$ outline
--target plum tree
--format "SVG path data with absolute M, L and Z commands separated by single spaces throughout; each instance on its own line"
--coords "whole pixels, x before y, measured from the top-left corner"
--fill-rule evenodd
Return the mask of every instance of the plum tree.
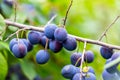
M 35 44 L 41 44 L 45 49 L 43 50 L 39 50 L 36 55 L 36 62 L 39 64 L 43 64 L 47 63 L 50 57 L 49 50 L 54 51 L 52 52 L 56 53 L 62 50 L 63 47 L 66 49 L 64 52 L 64 49 L 63 50 L 64 53 L 66 50 L 68 50 L 68 52 L 73 51 L 72 53 L 73 53 L 70 58 L 71 64 L 63 67 L 61 73 L 65 78 L 73 80 L 82 80 L 79 78 L 81 77 L 82 79 L 83 80 L 96 80 L 94 69 L 87 63 L 89 63 L 93 62 L 95 56 L 91 50 L 87 51 L 85 50 L 87 49 L 86 44 L 88 43 L 92 44 L 96 44 L 102 46 L 100 49 L 100 53 L 103 58 L 107 59 L 106 65 L 112 61 L 118 58 L 120 55 L 119 53 L 114 53 L 113 55 L 113 49 L 117 49 L 120 50 L 120 48 L 119 46 L 111 45 L 107 43 L 102 42 L 102 37 L 106 36 L 106 33 L 112 24 L 114 24 L 117 19 L 116 17 L 115 21 L 104 31 L 102 36 L 100 36 L 100 39 L 96 40 L 86 39 L 88 38 L 83 38 L 79 36 L 71 35 L 73 34 L 68 34 L 67 31 L 68 30 L 71 33 L 68 29 L 66 30 L 66 24 L 67 16 L 69 12 L 71 5 L 72 7 L 72 1 L 74 0 L 71 0 L 71 3 L 69 7 L 68 6 L 68 11 L 66 11 L 66 15 L 64 19 L 63 20 L 63 24 L 60 24 L 59 28 L 58 25 L 50 23 L 53 21 L 53 18 L 49 19 L 51 20 L 47 22 L 50 24 L 46 24 L 45 27 L 40 27 L 42 28 L 17 23 L 16 18 L 16 9 L 15 12 L 15 21 L 12 23 L 11 21 L 5 20 L 4 20 L 6 24 L 12 26 L 16 26 L 21 29 L 18 30 L 14 33 L 12 33 L 17 35 L 17 38 L 19 39 L 14 38 L 15 39 L 11 40 L 9 45 L 10 49 L 13 53 L 14 56 L 18 58 L 22 58 L 25 57 L 26 54 L 33 49 L 33 44 L 36 47 L 40 46 Z M 118 68 L 117 70 L 119 63 L 117 63 L 112 66 L 108 66 L 110 67 L 104 70 L 107 70 L 105 71 L 111 74 L 118 74 Z M 84 45 L 82 54 L 78 52 L 74 51 L 76 48 L 76 47 L 80 48 L 77 45 L 77 41 L 82 42 L 84 42 Z M 23 33 L 22 32 L 21 30 L 33 30 L 28 33 L 28 39 L 20 39 L 18 37 L 23 37 L 19 32 Z M 36 25 L 34 22 L 30 21 L 33 16 L 29 18 L 31 19 L 27 19 L 24 21 L 29 22 L 34 24 L 32 25 Z M 31 55 L 30 57 L 27 57 L 32 61 L 34 61 L 34 59 Z M 1 40 L 4 39 L 3 35 L 0 36 Z M 17 2 L 14 2 L 14 8 L 17 9 L 15 6 Z M 3 2 L 7 4 L 7 0 L 3 0 Z M 35 16 L 36 23 L 37 22 L 39 22 L 39 20 L 37 21 Z M 46 49 L 46 45 L 47 45 L 48 48 Z M 55 57 L 51 57 L 54 59 L 55 59 Z M 107 79 L 105 78 L 103 77 L 103 79 Z M 6 12 L 8 11 L 6 10 L 5 10 Z M 62 62 L 62 60 L 59 61 Z M 79 75 L 82 75 L 82 78 L 81 76 Z M 12 5 L 13 7 L 13 2 Z M 31 9 L 30 7 L 29 9 Z M 25 35 L 24 37 L 26 37 Z M 42 47 L 38 47 L 40 48 Z M 34 14 L 34 11 L 33 12 Z M 41 24 L 41 21 L 40 22 Z M 37 48 L 36 49 L 37 51 Z M 3 51 L 4 53 L 4 50 Z

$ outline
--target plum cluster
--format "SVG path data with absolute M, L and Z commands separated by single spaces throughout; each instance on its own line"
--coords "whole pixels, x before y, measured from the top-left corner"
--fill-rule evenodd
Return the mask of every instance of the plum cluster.
M 79 68 L 81 64 L 82 54 L 78 52 L 76 52 L 72 54 L 70 58 L 71 64 L 69 65 L 64 66 L 61 71 L 61 73 L 63 76 L 64 77 L 71 80 L 96 80 L 96 78 L 94 70 L 91 66 L 85 66 L 82 70 Z M 93 62 L 94 58 L 94 53 L 90 50 L 89 50 L 85 52 L 84 57 L 84 61 L 85 63 L 89 63 Z
M 67 31 L 63 28 L 56 27 L 58 26 L 54 24 L 48 24 L 45 28 L 44 32 L 40 33 L 42 32 L 32 31 L 28 34 L 28 40 L 29 40 L 31 44 L 35 45 L 36 44 L 41 44 L 45 49 L 46 45 L 48 50 L 49 49 L 55 53 L 59 52 L 63 47 L 66 49 L 71 51 L 76 49 L 77 46 L 76 39 L 67 35 Z M 46 49 L 44 50 L 39 50 L 36 55 L 36 60 L 38 64 L 45 64 L 47 61 L 48 63 L 48 61 L 50 57 L 49 53 Z M 47 41 L 48 39 L 48 43 Z
M 64 66 L 61 71 L 61 73 L 63 76 L 64 77 L 71 80 L 96 80 L 96 78 L 94 70 L 91 66 L 87 66 L 82 69 L 82 70 L 79 68 L 73 65 L 69 64 L 69 65 Z
M 102 74 L 103 80 L 120 80 L 120 73 L 117 68 L 120 62 L 117 63 L 110 67 L 106 69 L 105 68 Z M 120 57 L 120 52 L 114 52 L 113 49 L 106 47 L 101 47 L 100 50 L 101 55 L 105 60 L 106 58 L 106 64 L 107 64 L 116 59 Z
M 40 44 L 46 49 L 42 50 L 39 50 L 36 55 L 36 62 L 39 64 L 44 64 L 49 61 L 50 56 L 49 52 L 46 50 L 49 49 L 55 53 L 58 53 L 63 47 L 68 50 L 71 51 L 76 49 L 77 45 L 76 39 L 72 37 L 68 36 L 67 31 L 63 28 L 56 26 L 58 25 L 52 24 L 48 24 L 45 28 L 44 32 L 35 31 L 33 30 L 28 33 L 28 40 L 26 39 L 19 39 L 15 38 L 10 41 L 9 45 L 10 49 L 13 53 L 14 56 L 18 58 L 23 58 L 27 53 L 28 52 L 32 50 L 34 45 L 39 44 Z
M 27 53 L 28 52 L 32 50 L 33 49 L 33 45 L 26 39 L 20 39 L 14 38 L 10 41 L 9 46 L 9 47 L 15 57 L 20 58 L 26 57 L 25 56 Z
M 64 28 L 60 27 L 56 27 L 58 26 L 54 24 L 50 24 L 46 26 L 44 32 L 45 36 L 49 39 L 49 46 L 50 50 L 51 50 L 55 53 L 59 52 L 62 48 L 63 47 L 68 50 L 70 51 L 75 50 L 77 46 L 76 39 L 72 37 L 68 36 L 67 32 Z

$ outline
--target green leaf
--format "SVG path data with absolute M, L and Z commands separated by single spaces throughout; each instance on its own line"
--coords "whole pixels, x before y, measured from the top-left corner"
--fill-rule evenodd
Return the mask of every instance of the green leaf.
M 8 67 L 7 62 L 1 52 L 0 55 L 0 80 L 5 80 L 6 75 L 8 70 Z
M 5 24 L 3 16 L 0 14 L 0 32 L 4 31 L 5 27 Z
M 34 65 L 29 61 L 25 61 L 25 60 L 21 62 L 21 67 L 23 72 L 27 77 L 29 80 L 33 80 L 36 75 L 36 73 L 34 69 Z
M 9 46 L 8 43 L 0 41 L 0 50 L 6 49 L 9 50 Z
M 1 2 L 1 6 L 2 14 L 3 12 L 4 16 L 9 17 L 10 16 L 12 12 L 12 8 L 7 5 L 8 4 L 2 3 Z

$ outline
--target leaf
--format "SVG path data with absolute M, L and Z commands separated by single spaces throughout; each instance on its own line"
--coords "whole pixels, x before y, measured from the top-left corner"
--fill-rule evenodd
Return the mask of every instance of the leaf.
M 3 16 L 0 14 L 0 33 L 2 30 L 3 32 L 5 28 L 5 24 Z
M 33 80 L 36 75 L 36 72 L 35 72 L 33 64 L 29 61 L 25 61 L 25 60 L 21 62 L 21 67 L 23 72 L 27 77 L 29 80 Z
M 9 17 L 10 16 L 12 12 L 12 8 L 10 7 L 6 4 L 5 3 L 1 3 L 1 7 L 2 13 L 3 13 L 5 17 Z
M 0 55 L 0 80 L 5 80 L 6 75 L 8 70 L 8 67 L 7 62 L 1 52 Z
M 10 50 L 9 47 L 9 45 L 7 43 L 0 41 L 0 50 L 3 49 L 1 50 L 5 49 Z

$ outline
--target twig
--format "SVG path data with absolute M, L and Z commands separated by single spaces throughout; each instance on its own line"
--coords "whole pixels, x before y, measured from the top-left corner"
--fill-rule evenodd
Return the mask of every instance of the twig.
M 84 43 L 84 47 L 81 59 L 81 64 L 80 69 L 81 73 L 80 77 L 81 76 L 80 80 L 82 80 L 82 68 L 84 60 L 84 55 L 86 50 L 86 46 L 87 42 L 85 40 Z
M 76 40 L 83 42 L 85 42 L 86 40 L 87 43 L 94 44 L 102 46 L 104 46 L 114 49 L 120 50 L 120 46 L 110 44 L 96 40 L 89 39 L 80 37 L 74 35 L 68 34 L 70 36 L 76 38 Z M 5 19 L 5 23 L 8 25 L 14 26 L 20 28 L 29 28 L 29 30 L 34 30 L 42 32 L 44 32 L 44 28 L 42 27 L 37 27 L 28 25 L 22 24 L 19 23 L 6 20 Z
M 24 29 L 20 29 L 16 31 L 16 32 L 7 37 L 4 41 L 6 41 L 10 39 L 10 38 L 16 34 L 17 34 L 17 40 L 18 38 L 18 34 L 20 31 L 28 29 L 29 28 L 22 28 Z
M 57 16 L 58 15 L 54 15 L 47 23 L 46 25 L 50 24 Z
M 17 12 L 16 14 L 17 10 L 16 12 L 17 8 L 17 3 L 18 2 L 14 1 L 14 11 L 15 17 L 14 18 L 14 22 L 16 22 Z
M 32 25 L 26 25 L 15 22 L 9 21 L 10 20 L 5 20 L 5 23 L 8 25 L 14 26 L 20 28 L 29 28 L 29 30 L 34 30 L 42 32 L 44 31 L 44 28 L 40 27 L 30 26 Z
M 119 18 L 120 16 L 117 16 L 113 22 L 107 27 L 98 40 L 101 41 L 104 36 L 105 36 L 107 32 L 111 27 Z
M 74 0 L 71 0 L 70 4 L 67 10 L 64 20 L 63 26 L 65 27 L 67 18 L 68 16 L 68 14 L 72 5 L 73 1 Z

